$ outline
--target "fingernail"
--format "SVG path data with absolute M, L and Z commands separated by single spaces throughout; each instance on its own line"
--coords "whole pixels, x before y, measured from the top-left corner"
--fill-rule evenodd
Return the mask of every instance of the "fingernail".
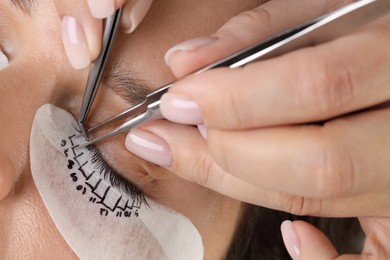
M 294 260 L 298 259 L 300 254 L 300 243 L 292 222 L 287 220 L 283 222 L 281 226 L 281 230 L 283 238 L 284 243 L 287 250 L 290 255 L 290 257 Z
M 145 17 L 149 10 L 152 4 L 153 0 L 137 0 L 133 6 L 125 7 L 124 14 L 122 18 L 122 23 L 124 28 L 124 32 L 128 34 L 129 34 L 135 31 L 135 30 L 139 25 Z
M 74 17 L 66 16 L 63 18 L 62 25 L 63 42 L 64 44 L 65 52 L 72 66 L 76 69 L 82 69 L 86 67 L 90 64 L 90 56 L 86 39 L 84 31 L 81 25 L 77 21 Z
M 181 95 L 169 93 L 165 93 L 161 99 L 160 109 L 164 117 L 169 120 L 178 123 L 183 124 L 198 125 L 203 123 L 203 117 L 198 105 L 195 101 L 190 98 Z
M 169 65 L 170 60 L 172 56 L 172 55 L 178 51 L 192 51 L 204 46 L 208 45 L 218 40 L 220 38 L 216 37 L 204 37 L 200 38 L 197 38 L 186 41 L 178 44 L 167 51 L 164 58 L 167 65 Z
M 198 129 L 198 130 L 204 139 L 207 140 L 207 128 L 206 126 L 202 124 L 203 125 L 197 125 Z
M 132 129 L 128 134 L 125 143 L 127 150 L 145 160 L 161 166 L 169 167 L 172 163 L 172 158 L 171 151 L 168 144 L 163 140 L 155 135 L 140 129 Z
M 92 15 L 96 18 L 101 19 L 106 18 L 111 15 L 115 12 L 115 5 L 114 0 L 87 0 L 88 5 Z

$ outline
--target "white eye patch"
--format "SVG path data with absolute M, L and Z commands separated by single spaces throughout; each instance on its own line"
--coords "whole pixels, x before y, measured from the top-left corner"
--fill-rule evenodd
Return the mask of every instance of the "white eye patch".
M 5 69 L 7 66 L 8 68 L 9 63 L 9 59 L 8 58 L 1 50 L 0 48 L 0 70 Z
M 44 105 L 37 111 L 32 128 L 30 143 L 31 169 L 34 180 L 43 201 L 56 226 L 73 251 L 82 259 L 203 259 L 203 246 L 201 236 L 193 224 L 185 217 L 147 198 L 148 206 L 136 198 L 112 186 L 94 164 L 91 152 L 85 148 L 77 148 L 78 144 L 82 142 L 82 137 L 77 137 L 77 124 L 74 118 L 66 111 L 52 105 Z

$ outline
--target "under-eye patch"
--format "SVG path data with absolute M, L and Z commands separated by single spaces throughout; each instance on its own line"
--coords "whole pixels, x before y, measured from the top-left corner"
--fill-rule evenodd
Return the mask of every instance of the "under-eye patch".
M 199 233 L 193 224 L 183 216 L 145 197 L 135 185 L 124 185 L 122 180 L 115 179 L 109 169 L 104 165 L 97 150 L 77 147 L 84 141 L 78 134 L 77 124 L 74 118 L 66 111 L 52 105 L 45 105 L 37 111 L 32 130 L 30 142 L 30 151 L 32 175 L 39 192 L 56 226 L 69 245 L 81 259 L 203 259 L 203 249 L 202 240 Z

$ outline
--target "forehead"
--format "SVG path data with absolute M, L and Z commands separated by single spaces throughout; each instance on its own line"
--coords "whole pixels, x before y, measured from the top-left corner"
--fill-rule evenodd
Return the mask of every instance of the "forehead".
M 132 35 L 120 34 L 117 45 L 113 54 L 113 59 L 120 59 L 121 61 L 133 76 L 153 88 L 156 88 L 174 79 L 165 63 L 163 58 L 166 51 L 174 45 L 182 41 L 192 38 L 210 35 L 216 31 L 230 18 L 257 5 L 258 0 L 199 0 L 195 1 L 191 0 L 170 0 L 160 1 L 156 0 L 153 4 L 152 8 L 146 18 Z

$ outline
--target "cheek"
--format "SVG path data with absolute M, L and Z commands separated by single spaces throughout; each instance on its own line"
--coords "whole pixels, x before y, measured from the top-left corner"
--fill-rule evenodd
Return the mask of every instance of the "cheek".
M 31 177 L 30 173 L 24 173 L 21 177 L 12 194 L 0 204 L 0 214 L 1 218 L 0 225 L 0 259 L 52 259 L 56 258 L 60 255 L 64 259 L 77 259 L 60 235 L 54 226 L 44 207 Z
M 41 65 L 35 66 L 31 63 L 26 62 L 25 64 L 15 62 L 9 69 L 0 72 L 0 125 L 2 126 L 0 130 L 0 143 L 2 144 L 0 148 L 0 161 L 7 161 L 11 163 L 0 165 L 0 171 L 6 174 L 2 177 L 9 176 L 10 169 L 14 170 L 14 177 L 24 171 L 28 164 L 27 159 L 28 141 L 32 122 L 35 112 L 39 106 L 49 99 L 51 89 L 49 86 L 53 84 L 53 79 L 44 76 Z M 5 185 L 4 181 L 0 185 Z
M 28 155 L 28 145 L 32 122 L 36 111 L 43 103 L 54 102 L 55 92 L 67 92 L 66 87 L 58 91 L 61 78 L 71 78 L 68 71 L 66 59 L 61 47 L 60 28 L 60 22 L 54 7 L 43 1 L 36 5 L 36 10 L 43 12 L 21 21 L 20 17 L 15 17 L 10 26 L 13 30 L 13 37 L 9 37 L 14 48 L 10 65 L 5 69 L 0 71 L 0 161 L 9 161 L 11 166 L 0 165 L 0 173 L 5 173 L 0 179 L 0 189 L 9 188 L 9 183 L 23 172 L 29 168 Z M 14 170 L 10 179 L 7 174 Z

